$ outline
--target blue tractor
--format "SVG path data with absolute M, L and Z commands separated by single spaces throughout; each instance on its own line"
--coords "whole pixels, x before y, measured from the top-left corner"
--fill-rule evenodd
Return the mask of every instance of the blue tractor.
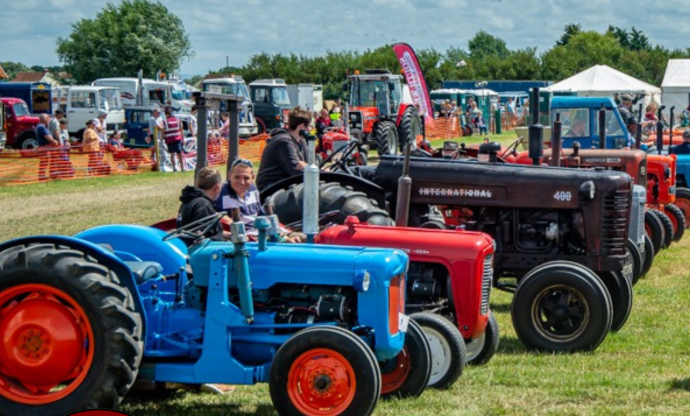
M 0 415 L 60 416 L 87 408 L 116 408 L 136 380 L 146 382 L 252 384 L 267 381 L 273 403 L 280 415 L 371 415 L 383 388 L 397 396 L 418 396 L 428 383 L 432 367 L 429 345 L 419 325 L 405 316 L 405 282 L 408 258 L 401 250 L 269 243 L 264 232 L 257 243 L 247 243 L 241 220 L 234 223 L 232 243 L 199 239 L 188 249 L 178 237 L 191 236 L 221 218 L 214 216 L 167 234 L 154 228 L 131 225 L 108 225 L 90 229 L 73 236 L 32 236 L 0 243 Z

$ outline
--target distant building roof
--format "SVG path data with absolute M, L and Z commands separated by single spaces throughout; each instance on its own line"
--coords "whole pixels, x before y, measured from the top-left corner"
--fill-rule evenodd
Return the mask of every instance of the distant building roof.
M 19 72 L 12 81 L 15 82 L 40 82 L 44 80 L 44 78 L 48 73 L 46 70 L 41 72 Z
M 8 76 L 0 64 L 0 79 L 6 79 L 10 78 Z

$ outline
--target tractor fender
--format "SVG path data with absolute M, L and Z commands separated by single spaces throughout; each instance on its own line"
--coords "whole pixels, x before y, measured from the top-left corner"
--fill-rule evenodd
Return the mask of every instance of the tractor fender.
M 409 103 L 401 103 L 399 107 L 397 116 L 396 121 L 396 126 L 400 126 L 402 119 L 403 116 L 408 107 L 413 106 L 413 104 Z
M 110 269 L 118 276 L 121 285 L 127 288 L 131 293 L 134 304 L 135 311 L 141 316 L 142 322 L 142 333 L 146 334 L 146 315 L 136 282 L 130 270 L 115 254 L 100 246 L 92 242 L 86 240 L 73 237 L 54 235 L 41 235 L 18 238 L 0 244 L 0 252 L 12 247 L 19 246 L 24 246 L 42 243 L 65 247 L 79 251 L 95 259 L 100 264 Z
M 386 209 L 386 193 L 384 189 L 376 184 L 363 178 L 352 175 L 339 173 L 327 172 L 320 172 L 320 181 L 328 183 L 332 182 L 336 182 L 345 187 L 351 187 L 355 191 L 360 191 L 365 193 L 367 197 L 377 202 L 378 206 L 382 209 Z M 261 191 L 261 199 L 264 203 L 270 195 L 274 195 L 278 190 L 289 189 L 290 185 L 303 183 L 304 179 L 303 175 L 296 175 L 276 183 Z

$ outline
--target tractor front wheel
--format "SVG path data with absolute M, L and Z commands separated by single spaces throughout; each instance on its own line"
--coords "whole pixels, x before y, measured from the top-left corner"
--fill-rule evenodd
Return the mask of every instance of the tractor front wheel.
M 626 256 L 630 258 L 633 264 L 632 269 L 632 284 L 635 285 L 643 274 L 643 266 L 644 260 L 643 256 L 638 247 L 631 239 L 628 238 L 626 248 Z
M 116 408 L 136 379 L 143 350 L 141 316 L 133 310 L 132 294 L 120 284 L 115 274 L 80 251 L 58 247 L 52 244 L 31 244 L 11 247 L 0 253 L 0 361 L 0 415 L 59 416 L 90 408 Z
M 633 298 L 632 281 L 625 277 L 621 273 L 611 271 L 609 272 L 603 272 L 600 276 L 609 293 L 611 299 L 613 315 L 611 327 L 611 331 L 616 332 L 620 330 L 626 322 L 629 317 L 632 308 Z
M 684 235 L 685 229 L 685 217 L 683 212 L 680 208 L 673 204 L 669 204 L 664 207 L 664 211 L 672 222 L 674 231 L 673 237 L 673 241 L 680 241 Z
M 663 247 L 664 241 L 664 227 L 662 223 L 660 218 L 649 209 L 645 213 L 645 229 L 646 233 L 652 241 L 654 252 L 658 254 Z
M 645 234 L 645 252 L 643 258 L 642 272 L 642 276 L 646 275 L 652 267 L 654 258 L 656 254 L 654 248 L 652 241 L 649 235 Z
M 674 232 L 673 224 L 671 220 L 667 214 L 662 211 L 658 209 L 651 209 L 654 215 L 656 215 L 660 220 L 662 224 L 664 231 L 664 235 L 663 244 L 662 248 L 668 248 L 671 244 L 673 240 Z
M 379 363 L 382 376 L 382 385 L 381 396 L 386 397 L 398 396 L 402 398 L 419 397 L 429 383 L 432 367 L 431 349 L 423 330 L 415 321 L 410 319 L 405 337 L 403 350 L 395 358 Z
M 394 122 L 387 120 L 378 123 L 374 132 L 374 138 L 379 156 L 386 155 L 397 155 L 400 146 L 398 133 Z
M 381 376 L 374 354 L 365 342 L 349 331 L 338 327 L 319 326 L 306 329 L 297 333 L 281 346 L 274 358 L 269 377 L 269 387 L 271 398 L 275 408 L 281 416 L 304 416 L 371 415 L 381 392 Z
M 690 228 L 690 189 L 684 187 L 680 187 L 676 189 L 676 197 L 674 205 L 681 209 L 684 215 L 685 220 L 684 223 L 686 228 Z
M 514 327 L 519 339 L 529 348 L 543 351 L 558 352 L 572 352 L 593 350 L 603 342 L 611 327 L 613 313 L 611 299 L 607 289 L 596 274 L 576 263 L 561 261 L 546 263 L 528 272 L 520 281 L 513 298 L 511 313 Z
M 492 311 L 489 311 L 489 319 L 484 332 L 478 337 L 474 339 L 466 340 L 467 359 L 467 363 L 471 365 L 479 365 L 487 363 L 497 351 L 499 343 L 499 329 L 498 322 Z
M 466 352 L 465 343 L 461 333 L 456 326 L 447 319 L 441 316 L 426 312 L 419 312 L 410 316 L 423 330 L 431 349 L 432 369 L 428 386 L 439 389 L 445 389 L 450 387 L 462 374 L 466 361 Z

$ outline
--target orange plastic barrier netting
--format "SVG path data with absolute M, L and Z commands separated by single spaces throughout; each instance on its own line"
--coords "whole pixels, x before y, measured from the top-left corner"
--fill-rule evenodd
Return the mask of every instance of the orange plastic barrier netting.
M 99 176 L 136 174 L 140 172 L 149 172 L 156 169 L 152 149 L 128 149 L 120 150 L 109 147 L 97 152 L 84 152 L 80 145 L 70 147 L 48 147 L 26 150 L 3 149 L 0 153 L 0 186 L 33 183 L 59 179 L 64 180 L 78 179 Z M 265 141 L 268 135 L 261 135 L 240 141 L 239 156 L 259 163 L 265 145 Z M 209 165 L 214 166 L 226 164 L 229 147 L 227 139 L 219 139 L 208 142 L 207 155 Z M 196 145 L 185 157 L 196 159 Z
M 427 138 L 434 139 L 447 139 L 462 136 L 462 129 L 456 117 L 452 117 L 448 118 L 439 118 L 434 120 L 433 123 L 427 123 L 425 127 Z

